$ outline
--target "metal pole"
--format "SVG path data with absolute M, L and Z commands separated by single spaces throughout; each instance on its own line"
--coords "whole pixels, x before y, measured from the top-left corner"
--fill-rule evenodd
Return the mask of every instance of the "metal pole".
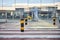
M 2 1 L 2 11 L 3 9 L 3 0 Z
M 6 17 L 6 23 L 7 21 L 7 12 L 5 13 L 6 15 L 5 14 Z
M 53 12 L 54 13 L 53 20 L 53 25 L 56 25 L 56 18 L 57 20 L 56 13 L 56 9 L 57 9 L 55 5 L 55 8 Z

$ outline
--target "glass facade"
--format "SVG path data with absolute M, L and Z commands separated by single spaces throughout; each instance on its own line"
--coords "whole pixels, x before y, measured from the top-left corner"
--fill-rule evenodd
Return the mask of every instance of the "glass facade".
M 24 8 L 16 8 L 15 11 L 15 16 L 13 16 L 17 19 L 20 19 L 22 17 L 20 16 L 24 14 Z
M 0 12 L 0 19 L 5 19 L 6 18 L 5 13 Z
M 29 9 L 30 11 L 31 12 L 26 13 L 28 12 L 24 12 L 24 8 L 15 8 L 15 11 L 11 11 L 13 12 L 9 11 L 7 12 L 7 11 L 3 13 L 4 12 L 0 12 L 0 19 L 7 19 L 5 18 L 9 19 L 13 19 L 11 20 L 15 19 L 19 19 L 23 17 L 25 18 L 25 17 L 29 16 L 33 18 L 33 20 L 35 16 L 34 15 L 34 10 L 31 10 L 33 8 Z M 53 6 L 52 8 L 48 7 L 46 8 L 42 8 L 38 9 L 37 15 L 39 19 L 44 19 L 42 20 L 47 19 L 48 20 L 49 19 L 53 19 L 51 18 L 55 15 L 54 12 L 55 8 Z M 7 13 L 7 15 L 5 14 Z M 37 8 L 38 8 L 38 7 L 37 6 Z M 36 15 L 36 14 L 35 13 L 35 15 Z

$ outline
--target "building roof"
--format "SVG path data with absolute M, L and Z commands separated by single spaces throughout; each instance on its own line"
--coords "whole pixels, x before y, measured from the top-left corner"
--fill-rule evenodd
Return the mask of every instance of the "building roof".
M 12 4 L 12 6 L 10 7 L 0 7 L 0 10 L 15 10 L 15 8 L 24 8 L 35 7 L 33 6 L 38 7 L 42 7 L 40 8 L 47 7 L 57 7 L 58 10 L 60 10 L 60 2 L 56 3 L 52 3 L 46 4 L 32 4 L 20 3 Z

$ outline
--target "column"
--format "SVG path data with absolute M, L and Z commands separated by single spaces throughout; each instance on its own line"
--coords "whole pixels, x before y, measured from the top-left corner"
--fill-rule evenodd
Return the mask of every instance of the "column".
M 33 10 L 31 13 L 32 15 L 31 16 L 33 21 L 35 18 Z
M 34 20 L 39 20 L 38 13 L 38 8 L 35 7 L 33 10 L 34 14 L 33 12 L 34 16 Z
M 12 10 L 11 13 L 12 19 L 14 19 L 14 15 Z
M 7 23 L 7 12 L 5 12 L 6 20 Z

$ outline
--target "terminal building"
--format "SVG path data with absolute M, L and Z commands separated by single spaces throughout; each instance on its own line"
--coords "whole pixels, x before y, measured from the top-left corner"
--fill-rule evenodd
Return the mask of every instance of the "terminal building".
M 38 9 L 38 17 L 41 18 L 46 18 L 44 19 L 52 18 L 54 16 L 58 17 L 59 15 L 60 17 L 60 2 L 56 2 L 58 3 L 54 3 L 44 4 L 37 4 L 39 3 L 35 4 L 31 4 L 21 3 L 12 4 L 12 6 L 8 7 L 5 6 L 1 7 L 0 8 L 0 19 L 19 19 L 23 16 L 20 16 L 22 15 L 26 16 L 24 15 L 28 15 L 32 16 L 33 19 L 34 17 L 34 13 L 33 15 L 34 11 L 30 10 L 36 8 Z

